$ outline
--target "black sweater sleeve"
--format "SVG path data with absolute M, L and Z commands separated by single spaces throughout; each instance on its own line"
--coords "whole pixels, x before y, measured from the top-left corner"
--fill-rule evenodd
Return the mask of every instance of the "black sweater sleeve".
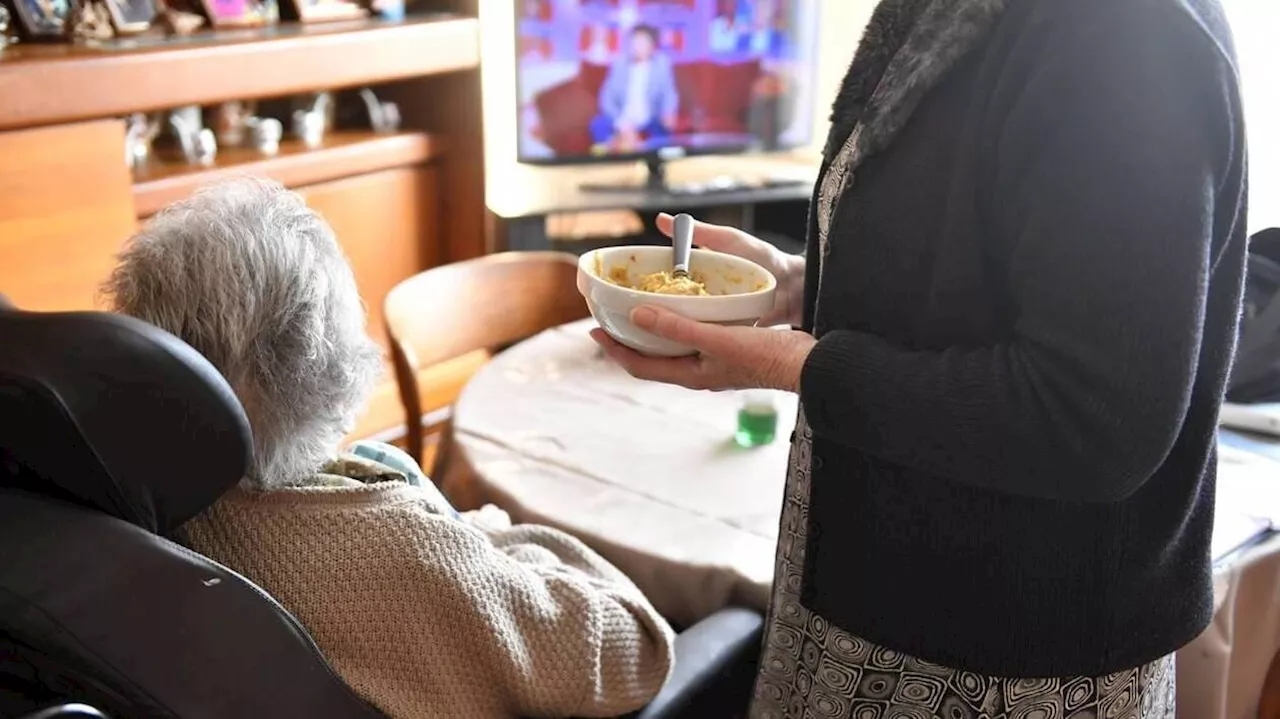
M 871 334 L 836 329 L 821 336 L 803 370 L 800 393 L 815 435 L 894 463 L 996 490 L 1032 496 L 1083 501 L 1117 501 L 1135 491 L 1167 457 L 1184 421 L 1194 382 L 1214 256 L 1236 219 L 1219 210 L 1221 196 L 1241 193 L 1243 150 L 1237 82 L 1228 50 L 1172 3 L 1122 2 L 1102 18 L 1073 17 L 1023 51 L 1027 65 L 1018 92 L 998 101 L 1008 108 L 999 136 L 988 198 L 1016 315 L 1011 336 L 997 345 L 916 351 Z

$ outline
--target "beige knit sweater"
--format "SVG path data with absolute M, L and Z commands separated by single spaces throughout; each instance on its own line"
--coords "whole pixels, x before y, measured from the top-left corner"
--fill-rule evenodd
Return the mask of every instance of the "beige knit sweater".
M 617 716 L 646 704 L 664 683 L 673 661 L 671 629 L 626 577 L 569 535 L 544 527 L 511 525 L 503 513 L 491 511 L 455 518 L 430 492 L 399 481 L 359 481 L 327 473 L 308 486 L 256 493 L 236 489 L 184 527 L 194 548 L 252 579 L 283 604 L 309 631 L 335 670 L 362 696 L 394 718 L 494 719 L 521 716 Z

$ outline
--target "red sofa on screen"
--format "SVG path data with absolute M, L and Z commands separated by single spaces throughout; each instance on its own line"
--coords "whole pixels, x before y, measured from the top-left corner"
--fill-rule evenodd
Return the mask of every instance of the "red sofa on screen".
M 724 64 L 705 61 L 677 63 L 674 68 L 680 100 L 679 116 L 672 134 L 686 134 L 703 132 L 726 133 L 746 133 L 748 116 L 752 102 L 778 85 L 776 78 L 763 71 L 758 60 Z M 592 146 L 589 124 L 598 113 L 598 95 L 608 73 L 608 66 L 581 63 L 578 77 L 547 89 L 532 100 L 539 117 L 535 135 L 559 156 L 578 156 L 590 153 Z

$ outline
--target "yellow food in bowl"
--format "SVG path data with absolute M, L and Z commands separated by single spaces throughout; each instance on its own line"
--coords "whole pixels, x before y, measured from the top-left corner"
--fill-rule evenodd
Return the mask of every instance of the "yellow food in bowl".
M 708 295 L 705 284 L 687 276 L 676 276 L 664 271 L 642 276 L 633 289 L 660 294 L 698 296 Z
M 633 284 L 630 280 L 627 266 L 614 266 L 606 276 L 602 274 L 597 262 L 597 275 L 602 277 L 612 284 L 629 289 L 658 294 L 689 296 L 709 296 L 704 280 L 696 276 L 676 276 L 668 271 L 660 271 L 641 276 Z

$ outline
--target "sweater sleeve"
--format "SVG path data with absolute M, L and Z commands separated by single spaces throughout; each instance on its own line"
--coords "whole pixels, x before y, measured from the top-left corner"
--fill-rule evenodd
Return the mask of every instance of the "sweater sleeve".
M 504 587 L 491 597 L 498 602 L 487 611 L 505 614 L 492 619 L 496 628 L 510 628 L 514 633 L 504 638 L 499 631 L 491 660 L 499 665 L 495 674 L 505 677 L 512 711 L 520 715 L 548 716 L 613 717 L 632 711 L 648 703 L 665 683 L 673 662 L 673 631 L 629 579 L 573 537 L 548 527 L 524 525 L 505 530 L 484 532 L 492 544 L 471 562 L 467 572 L 483 571 L 492 575 L 487 582 Z
M 1013 330 L 1004 341 L 988 345 L 922 351 L 864 332 L 837 330 L 821 335 L 802 372 L 801 394 L 814 435 L 898 464 L 1003 492 L 1080 501 L 1116 501 L 1133 493 L 1163 462 L 1182 428 L 1196 374 L 1208 288 L 1219 240 L 1230 235 L 1240 212 L 1221 212 L 1219 198 L 1240 199 L 1243 156 L 1237 85 L 1228 52 L 1175 3 L 1112 3 L 1113 12 L 1081 11 L 1048 33 L 1011 77 L 1023 77 L 995 145 L 989 207 L 1014 310 Z

